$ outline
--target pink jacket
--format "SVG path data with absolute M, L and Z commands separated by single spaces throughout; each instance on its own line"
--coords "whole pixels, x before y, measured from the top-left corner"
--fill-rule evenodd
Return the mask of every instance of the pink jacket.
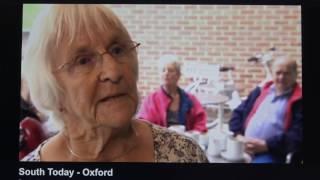
M 146 97 L 143 102 L 141 106 L 137 116 L 142 119 L 149 121 L 160 126 L 167 127 L 167 111 L 170 105 L 171 99 L 165 92 L 161 87 L 160 89 Z M 181 89 L 179 94 L 187 98 L 187 101 L 190 101 L 191 106 L 187 109 L 185 119 L 186 119 L 185 124 L 187 131 L 192 130 L 196 130 L 202 132 L 206 132 L 207 130 L 206 126 L 207 120 L 207 116 L 206 112 L 200 103 L 195 96 L 187 93 Z

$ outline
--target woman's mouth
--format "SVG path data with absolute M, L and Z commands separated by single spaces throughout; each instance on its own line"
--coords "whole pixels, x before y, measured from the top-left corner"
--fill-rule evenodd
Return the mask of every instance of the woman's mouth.
M 101 99 L 99 102 L 111 102 L 119 99 L 127 95 L 126 93 L 121 93 L 119 94 L 118 94 L 107 96 Z

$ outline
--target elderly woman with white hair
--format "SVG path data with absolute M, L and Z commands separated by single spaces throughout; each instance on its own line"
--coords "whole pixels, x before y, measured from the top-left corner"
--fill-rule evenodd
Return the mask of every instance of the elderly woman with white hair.
M 36 107 L 60 125 L 59 132 L 39 145 L 35 150 L 25 157 L 22 161 L 70 161 L 115 162 L 208 162 L 205 154 L 195 142 L 185 137 L 149 123 L 134 119 L 138 103 L 137 83 L 138 75 L 138 61 L 136 49 L 140 44 L 133 41 L 126 29 L 118 18 L 110 9 L 103 5 L 72 5 L 49 5 L 39 16 L 31 32 L 27 47 L 24 61 L 22 65 L 22 71 L 30 88 L 30 96 Z
M 191 131 L 206 132 L 207 115 L 205 110 L 195 96 L 191 94 L 186 92 L 178 86 L 178 82 L 180 78 L 181 74 L 181 63 L 176 55 L 165 55 L 160 58 L 162 73 L 161 77 L 163 82 L 160 88 L 145 98 L 142 104 L 139 112 L 138 117 L 146 120 L 158 125 L 165 127 L 169 127 L 173 125 L 181 125 L 185 126 L 185 131 Z

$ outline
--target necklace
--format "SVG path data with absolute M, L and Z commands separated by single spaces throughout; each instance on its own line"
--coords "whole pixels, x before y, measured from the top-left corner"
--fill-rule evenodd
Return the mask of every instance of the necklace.
M 70 142 L 70 137 L 69 139 L 65 133 L 63 133 L 64 136 L 66 140 L 66 145 L 69 152 L 71 156 L 76 158 L 79 159 L 88 160 L 92 160 L 90 161 L 94 160 L 94 158 L 90 158 L 82 156 L 75 152 L 74 151 L 71 147 Z M 132 151 L 136 146 L 137 145 L 136 143 L 133 145 L 129 148 L 128 148 L 124 151 L 118 155 L 113 157 L 109 159 L 109 161 L 113 161 L 116 160 Z M 135 129 L 134 126 L 131 126 L 135 136 L 136 139 L 139 135 Z

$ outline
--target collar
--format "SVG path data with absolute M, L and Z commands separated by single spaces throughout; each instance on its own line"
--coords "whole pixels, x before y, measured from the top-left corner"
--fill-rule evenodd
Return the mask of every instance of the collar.
M 292 87 L 289 89 L 285 91 L 279 95 L 276 95 L 276 89 L 274 84 L 273 83 L 270 87 L 268 94 L 272 95 L 273 96 L 273 100 L 271 101 L 276 101 L 277 99 L 289 97 L 292 93 L 293 92 L 293 88 Z
M 293 87 L 290 88 L 279 95 L 277 96 L 283 96 L 290 95 L 292 93 L 293 89 Z M 269 93 L 272 93 L 270 92 L 275 93 L 276 93 L 275 85 L 273 83 L 270 87 Z
M 161 89 L 162 91 L 168 98 L 173 99 L 172 95 L 171 97 L 170 94 L 168 94 L 168 91 L 167 93 L 163 86 L 161 86 Z M 177 92 L 180 96 L 181 95 L 181 91 L 179 87 L 177 87 Z

